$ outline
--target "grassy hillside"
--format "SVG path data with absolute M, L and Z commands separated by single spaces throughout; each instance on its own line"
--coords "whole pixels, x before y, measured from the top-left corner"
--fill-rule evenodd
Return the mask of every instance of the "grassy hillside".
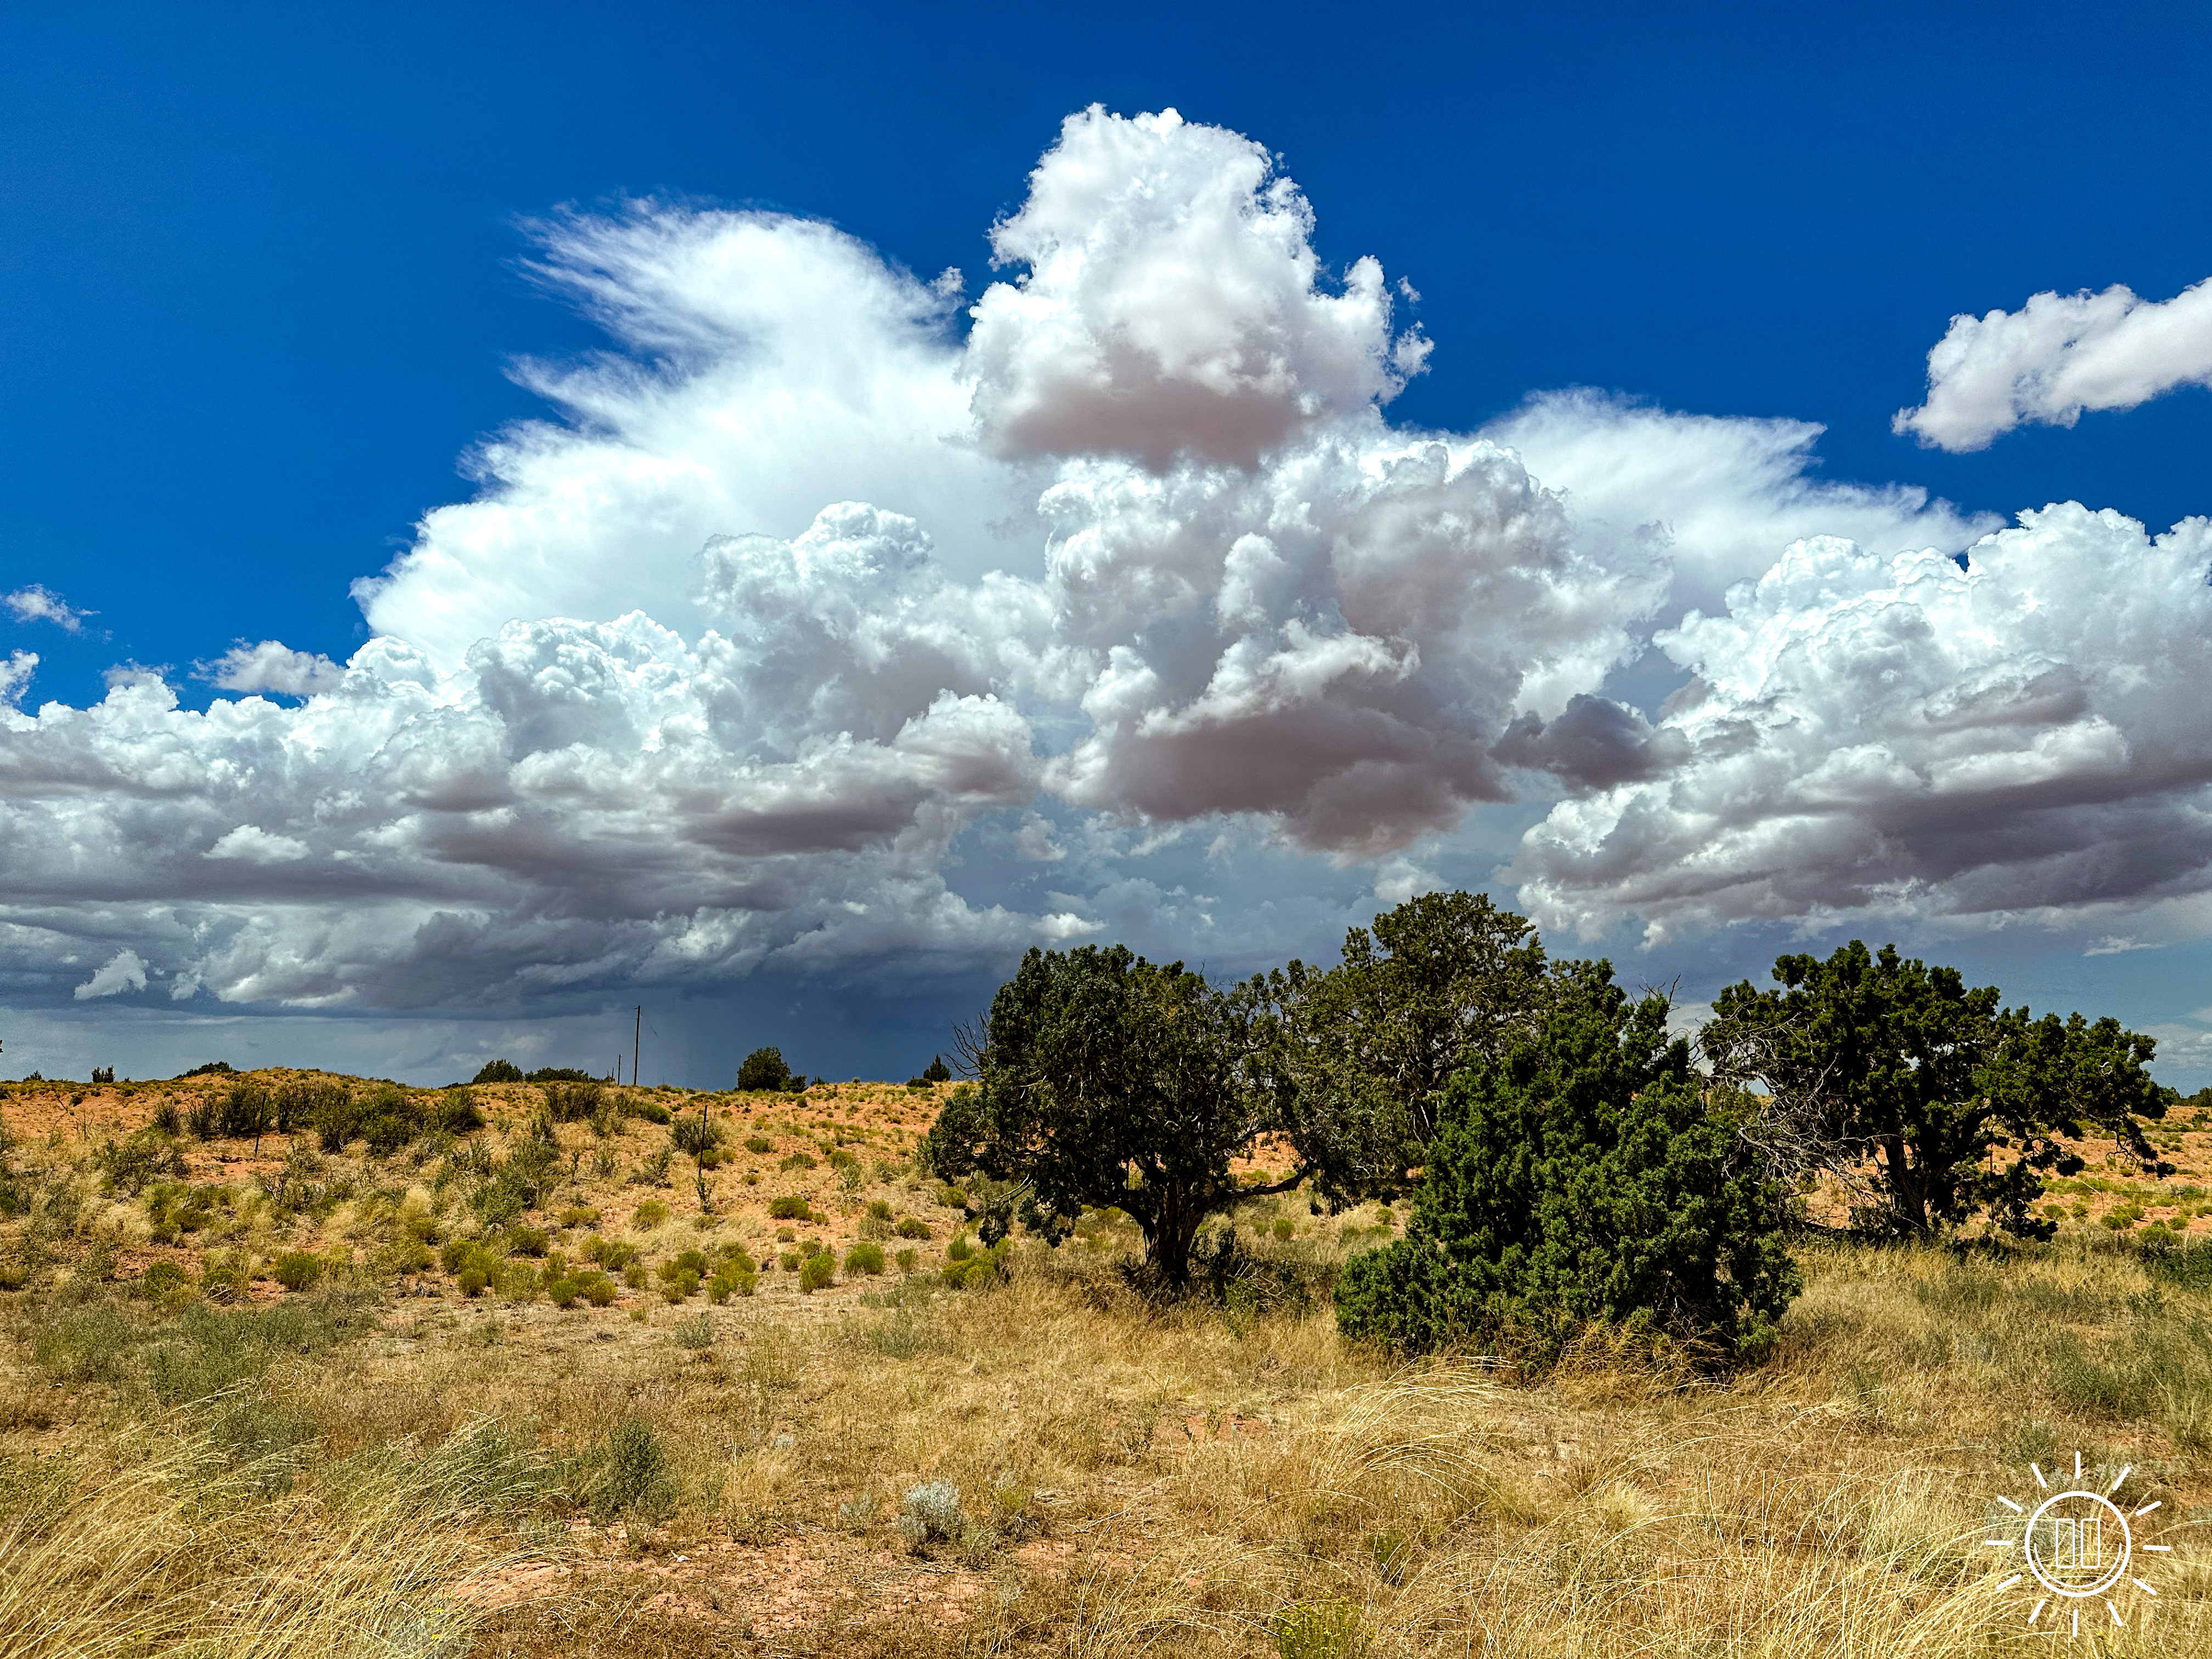
M 306 1073 L 246 1079 L 307 1114 L 342 1089 L 368 1133 L 330 1152 L 311 1121 L 252 1139 L 222 1132 L 234 1077 L 107 1087 L 4 1085 L 8 1175 L 0 1180 L 0 1659 L 37 1654 L 1215 1653 L 1323 1659 L 1405 1654 L 1966 1655 L 2044 1650 L 1985 1545 L 1995 1498 L 2031 1491 L 2029 1468 L 2120 1469 L 2152 1539 L 2172 1544 L 2115 1626 L 2094 1603 L 2102 1651 L 2182 1656 L 2212 1648 L 2212 1276 L 2143 1233 L 2194 1231 L 2204 1136 L 2172 1133 L 2182 1174 L 2154 1196 L 2096 1173 L 2053 1194 L 2067 1225 L 2056 1244 L 2002 1256 L 1808 1243 L 1782 1352 L 1760 1370 L 1717 1382 L 1593 1340 L 1540 1380 L 1476 1358 L 1405 1369 L 1339 1341 L 1325 1297 L 1335 1263 L 1394 1232 L 1386 1212 L 1317 1216 L 1301 1195 L 1262 1201 L 1237 1218 L 1248 1263 L 1222 1296 L 1163 1310 L 1137 1299 L 1116 1269 L 1134 1234 L 1109 1212 L 1057 1253 L 1022 1243 L 995 1262 L 968 1250 L 956 1201 L 908 1163 L 938 1092 L 852 1084 L 791 1097 L 608 1090 L 588 1103 L 520 1084 L 431 1094 Z M 722 1139 L 704 1180 L 671 1130 L 703 1109 Z

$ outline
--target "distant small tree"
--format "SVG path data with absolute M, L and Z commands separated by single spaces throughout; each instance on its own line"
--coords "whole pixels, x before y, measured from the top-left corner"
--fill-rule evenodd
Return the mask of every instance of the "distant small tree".
M 2047 1174 L 2075 1175 L 2085 1166 L 2069 1145 L 2100 1131 L 2145 1174 L 2170 1175 L 2144 1135 L 2141 1121 L 2163 1118 L 2174 1095 L 2148 1075 L 2155 1041 L 2106 1018 L 2034 1017 L 2026 1006 L 2002 1009 L 1996 987 L 1967 988 L 1957 969 L 1901 957 L 1893 945 L 1874 953 L 1856 939 L 1822 961 L 1804 954 L 1779 957 L 1772 973 L 1779 988 L 1759 990 L 1747 981 L 1721 992 L 1700 1040 L 1718 1082 L 1736 1083 L 1766 1098 L 1749 1131 L 1785 1178 L 1802 1182 L 1825 1176 L 1856 1199 L 1850 1218 L 1856 1231 L 1895 1237 L 1923 1237 L 1983 1216 L 2012 1235 L 2048 1238 L 2056 1225 L 2032 1212 Z
M 1646 1328 L 1746 1357 L 1766 1346 L 1799 1282 L 1784 1244 L 1788 1200 L 1737 1134 L 1729 1101 L 1712 1101 L 1682 1042 L 1667 1037 L 1668 1000 L 1654 994 L 1632 1003 L 1602 962 L 1562 965 L 1536 1029 L 1511 1036 L 1497 1060 L 1476 1059 L 1453 1077 L 1438 1103 L 1438 1121 L 1407 1237 L 1348 1261 L 1335 1291 L 1340 1322 L 1346 1334 L 1413 1352 L 1511 1334 L 1540 1350 L 1583 1323 Z
M 471 1080 L 473 1084 L 515 1083 L 524 1081 L 524 1073 L 519 1067 L 505 1059 L 499 1059 L 488 1063 L 483 1066 Z
M 790 1087 L 793 1076 L 776 1047 L 763 1047 L 753 1050 L 744 1060 L 737 1075 L 736 1087 L 742 1091 L 782 1091 Z
M 920 1075 L 923 1082 L 934 1085 L 950 1081 L 952 1074 L 941 1055 L 934 1055 L 931 1063 Z
M 1255 1083 L 1255 1023 L 1249 995 L 1218 990 L 1178 963 L 1159 967 L 1119 945 L 1057 952 L 1032 949 L 994 997 L 975 1049 L 978 1082 L 954 1091 L 923 1144 L 923 1156 L 940 1179 L 960 1182 L 977 1175 L 1012 1189 L 985 1218 L 986 1243 L 995 1243 L 1013 1214 L 1056 1243 L 1088 1206 L 1121 1208 L 1142 1230 L 1150 1271 L 1168 1287 L 1188 1283 L 1193 1243 L 1206 1218 L 1248 1200 L 1290 1189 L 1311 1172 L 1306 1164 L 1267 1185 L 1240 1185 L 1229 1165 L 1282 1126 L 1274 1095 Z

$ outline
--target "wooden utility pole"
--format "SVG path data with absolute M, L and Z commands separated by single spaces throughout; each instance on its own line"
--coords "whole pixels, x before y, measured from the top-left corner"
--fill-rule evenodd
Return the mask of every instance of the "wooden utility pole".
M 633 1065 L 632 1082 L 633 1087 L 639 1086 L 639 1052 L 641 1041 L 641 1004 L 636 1009 L 634 1028 Z

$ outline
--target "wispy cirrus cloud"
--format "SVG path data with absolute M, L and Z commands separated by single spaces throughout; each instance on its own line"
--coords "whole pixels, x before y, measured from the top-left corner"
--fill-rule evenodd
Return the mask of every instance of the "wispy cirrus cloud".
M 34 584 L 0 595 L 0 602 L 18 622 L 47 622 L 73 634 L 82 632 L 83 618 L 94 613 L 70 606 L 59 596 L 43 585 Z

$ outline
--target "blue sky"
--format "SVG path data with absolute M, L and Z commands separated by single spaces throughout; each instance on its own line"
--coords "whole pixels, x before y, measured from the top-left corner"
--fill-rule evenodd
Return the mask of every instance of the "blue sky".
M 0 613 L 0 651 L 38 653 L 21 706 L 95 704 L 117 664 L 161 671 L 186 711 L 225 696 L 204 665 L 264 639 L 343 664 L 374 631 L 349 587 L 418 545 L 422 514 L 484 491 L 457 463 L 489 434 L 550 410 L 514 367 L 607 349 L 604 327 L 539 276 L 546 215 L 753 209 L 830 222 L 924 282 L 950 266 L 963 276 L 938 328 L 957 343 L 995 270 L 989 240 L 1073 112 L 1176 111 L 1265 147 L 1311 205 L 1323 290 L 1370 254 L 1395 284 L 1391 338 L 1415 325 L 1434 349 L 1382 406 L 1389 430 L 1484 433 L 1537 392 L 1585 386 L 1686 416 L 1818 422 L 1813 479 L 1918 486 L 1972 516 L 2075 501 L 2165 527 L 2207 507 L 2201 466 L 2212 405 L 2195 386 L 1949 453 L 1891 428 L 1927 392 L 1927 355 L 1954 317 L 2118 283 L 2162 301 L 2212 274 L 2201 76 L 2210 23 L 2172 8 L 1974 7 L 1402 9 L 1377 19 L 1253 8 L 1122 7 L 1098 21 L 1020 9 L 846 8 L 830 22 L 785 8 L 389 5 L 357 16 L 293 8 L 84 7 L 0 20 L 1 591 L 42 587 L 85 615 L 76 629 Z M 171 892 L 161 875 L 80 888 L 27 854 L 0 980 L 9 1056 L 79 1072 L 118 1053 L 153 1071 L 219 1040 L 295 1054 L 335 1044 L 367 1068 L 441 1076 L 489 1044 L 595 1053 L 641 996 L 699 1083 L 760 1036 L 817 1071 L 918 1066 L 1029 935 L 1012 921 L 943 938 L 896 929 L 811 965 L 775 959 L 781 945 L 641 946 L 605 962 L 565 924 L 499 955 L 518 986 L 461 1011 L 334 951 L 322 979 L 191 966 L 257 905 L 300 919 L 360 897 L 304 880 L 332 849 L 272 819 L 216 862 L 282 874 L 289 888 Z M 1510 804 L 1470 783 L 1449 823 L 1362 842 L 1259 794 L 1182 794 L 1109 755 L 1090 782 L 1001 787 L 933 843 L 933 872 L 971 908 L 1135 933 L 1146 948 L 1242 967 L 1289 950 L 1325 956 L 1345 924 L 1423 878 L 1513 890 L 1497 872 L 1559 796 L 1520 782 Z M 1646 948 L 1650 891 L 1545 875 L 1632 977 L 1674 978 L 1692 1000 L 1796 942 L 1893 934 L 2033 999 L 2157 1025 L 2187 1053 L 2208 962 L 2191 877 L 2164 867 L 2130 886 L 2070 874 L 2013 914 L 1988 899 L 1812 890 L 1684 915 Z M 1642 646 L 1585 688 L 1656 719 L 1684 666 Z M 2106 802 L 2115 844 L 2166 847 L 2206 799 L 2185 757 L 2151 825 Z M 18 847 L 100 844 L 37 788 L 16 788 Z M 1040 764 L 1080 743 L 1079 699 L 1034 690 L 1024 710 Z M 378 892 L 495 920 L 507 899 L 416 874 Z M 1174 914 L 1243 910 L 1262 890 L 1285 908 L 1267 927 L 1175 927 Z M 605 874 L 529 907 L 533 926 L 592 915 Z M 701 624 L 610 580 L 601 624 L 635 604 L 695 641 Z M 73 994 L 123 948 L 151 973 L 113 994 Z M 949 571 L 980 578 L 984 555 L 918 513 Z M 1007 852 L 1031 816 L 1060 837 L 1051 860 Z M 389 616 L 429 617 L 443 601 L 417 586 L 388 601 Z M 614 345 L 647 366 L 682 356 L 644 339 Z M 712 526 L 795 538 L 805 520 Z M 1017 533 L 1002 556 L 1017 576 L 1042 557 Z M 1676 622 L 1692 582 L 1633 628 Z M 182 834 L 120 815 L 101 835 Z M 2113 714 L 2138 768 L 2155 745 Z M 2203 1081 L 2212 1048 L 2166 1073 Z M 2066 655 L 2039 635 L 2021 659 Z M 618 526 L 592 556 L 621 563 Z

